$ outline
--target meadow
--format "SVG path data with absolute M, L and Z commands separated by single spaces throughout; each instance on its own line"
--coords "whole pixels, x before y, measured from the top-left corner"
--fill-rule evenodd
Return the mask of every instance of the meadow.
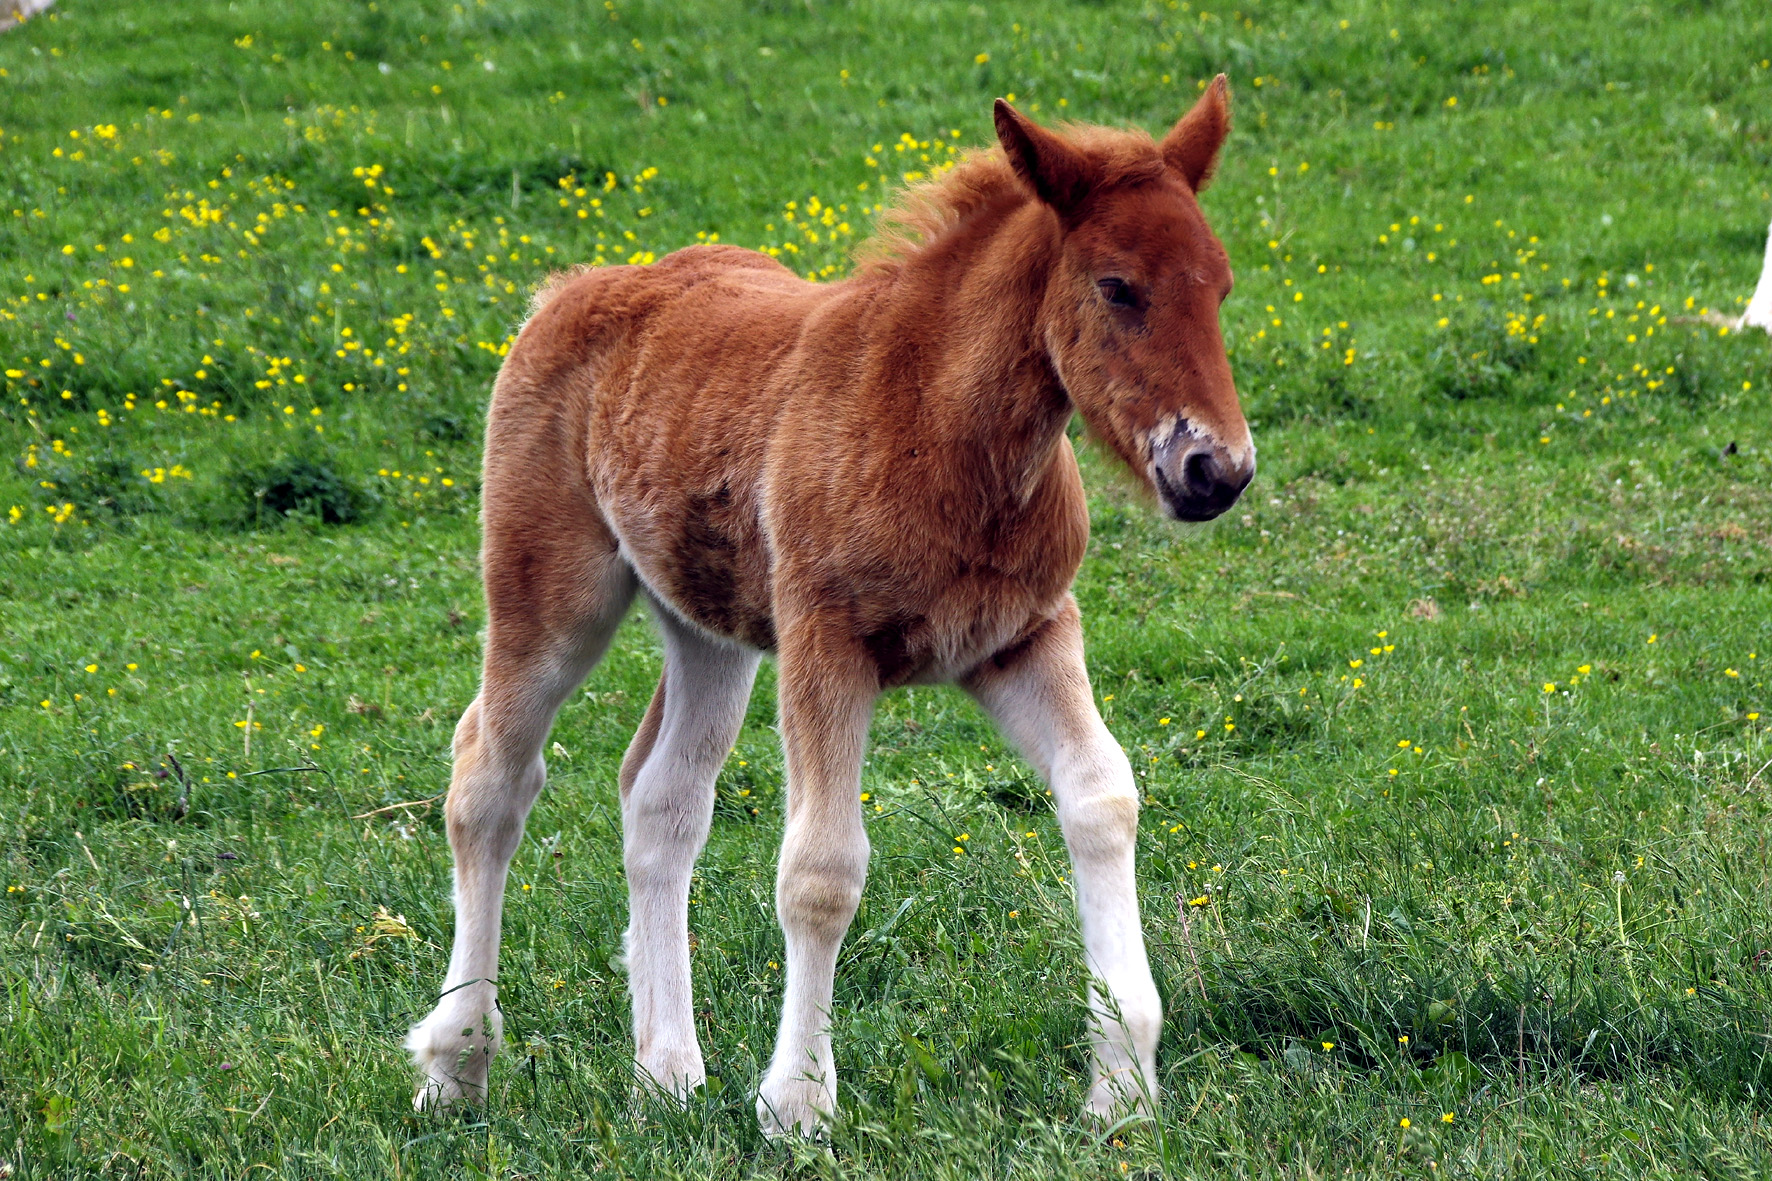
M 1772 208 L 1772 11 L 1752 0 L 1670 3 L 1106 0 L 1084 3 L 400 1 L 66 3 L 0 39 L 0 880 L 0 1177 L 1690 1177 L 1772 1173 L 1772 692 L 1772 348 L 1726 326 L 1750 293 Z M 750 1109 L 779 1008 L 782 948 L 771 901 L 784 788 L 769 666 L 719 785 L 713 833 L 693 886 L 694 968 L 711 1084 L 686 1112 L 634 1103 L 620 946 L 625 917 L 614 772 L 659 673 L 659 645 L 638 615 L 557 722 L 547 787 L 513 869 L 500 982 L 508 1045 L 483 1108 L 415 1114 L 401 1036 L 432 1004 L 452 930 L 441 810 L 451 726 L 477 685 L 477 440 L 489 384 L 538 280 L 567 263 L 642 264 L 697 240 L 743 244 L 831 282 L 900 189 L 991 138 L 990 100 L 1007 94 L 1032 117 L 1167 127 L 1219 70 L 1230 74 L 1236 125 L 1205 207 L 1238 273 L 1224 327 L 1262 467 L 1240 506 L 1210 526 L 1168 525 L 1081 436 L 1093 536 L 1079 586 L 1097 698 L 1145 787 L 1139 866 L 1147 936 L 1166 1007 L 1161 1118 L 1101 1132 L 1082 1122 L 1084 979 L 1062 844 L 1043 788 L 959 693 L 915 688 L 882 699 L 864 772 L 872 873 L 837 975 L 842 1110 L 827 1145 L 765 1141 Z

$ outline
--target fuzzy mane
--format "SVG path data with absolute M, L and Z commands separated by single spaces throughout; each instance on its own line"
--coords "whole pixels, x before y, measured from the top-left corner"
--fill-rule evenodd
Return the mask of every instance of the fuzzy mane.
M 968 151 L 947 171 L 909 186 L 877 219 L 874 233 L 854 250 L 858 274 L 892 272 L 979 210 L 1010 200 L 1018 204 L 1034 197 L 1014 171 L 1001 145 Z M 1091 125 L 1061 125 L 1055 129 L 1088 158 L 1096 173 L 1094 188 L 1129 186 L 1158 178 L 1165 168 L 1158 146 L 1146 132 Z

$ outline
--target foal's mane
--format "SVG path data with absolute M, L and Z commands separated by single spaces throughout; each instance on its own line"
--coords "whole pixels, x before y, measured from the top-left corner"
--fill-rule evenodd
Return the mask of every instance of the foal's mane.
M 1001 203 L 1020 204 L 1034 197 L 1014 171 L 1001 145 L 967 152 L 950 169 L 906 188 L 877 218 L 875 232 L 854 251 L 858 274 L 892 273 L 979 211 Z M 1123 186 L 1156 179 L 1165 169 L 1157 144 L 1143 130 L 1069 124 L 1054 128 L 1088 160 L 1094 173 L 1093 188 Z

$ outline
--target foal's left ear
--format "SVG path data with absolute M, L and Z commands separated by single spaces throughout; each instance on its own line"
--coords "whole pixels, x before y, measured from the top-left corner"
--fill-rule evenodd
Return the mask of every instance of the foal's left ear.
M 1197 192 L 1206 187 L 1217 165 L 1220 149 L 1230 129 L 1227 77 L 1219 73 L 1192 108 L 1163 139 L 1160 146 L 1165 162 L 1173 169 Z
M 1064 138 L 1026 118 L 1002 98 L 994 103 L 994 119 L 999 141 L 1017 175 L 1045 202 L 1061 214 L 1070 214 L 1088 193 L 1090 178 L 1087 160 Z

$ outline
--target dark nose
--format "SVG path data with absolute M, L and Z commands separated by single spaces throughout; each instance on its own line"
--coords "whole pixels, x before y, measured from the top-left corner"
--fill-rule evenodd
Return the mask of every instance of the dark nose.
M 1255 469 L 1253 457 L 1241 460 L 1232 457 L 1229 451 L 1215 443 L 1193 443 L 1184 450 L 1175 447 L 1173 456 L 1158 455 L 1153 468 L 1158 492 L 1171 515 L 1180 520 L 1203 521 L 1217 517 L 1234 504 L 1253 477 Z

